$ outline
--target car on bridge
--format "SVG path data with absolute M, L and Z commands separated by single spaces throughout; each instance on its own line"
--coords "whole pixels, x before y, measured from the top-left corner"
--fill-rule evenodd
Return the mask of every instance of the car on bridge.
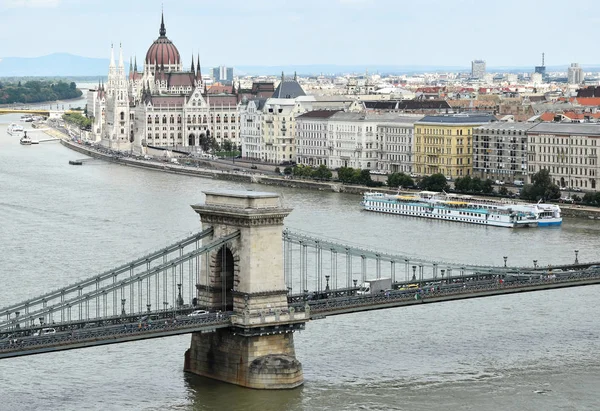
M 204 310 L 196 310 L 189 314 L 188 313 L 188 317 L 195 317 L 202 316 L 206 316 L 210 314 L 208 311 Z
M 32 335 L 35 336 L 43 336 L 47 335 L 56 334 L 56 330 L 53 328 L 44 328 L 42 329 L 37 331 Z

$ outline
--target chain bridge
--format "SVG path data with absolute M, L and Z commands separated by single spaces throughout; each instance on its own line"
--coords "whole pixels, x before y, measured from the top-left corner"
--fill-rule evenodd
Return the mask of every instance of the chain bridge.
M 283 220 L 292 210 L 281 206 L 277 194 L 246 191 L 206 192 L 206 203 L 191 206 L 200 216 L 203 230 L 161 249 L 67 286 L 0 309 L 0 359 L 192 333 L 192 340 L 184 362 L 185 370 L 219 380 L 254 388 L 292 388 L 303 383 L 302 366 L 295 357 L 293 332 L 304 329 L 306 322 L 329 316 L 369 310 L 529 291 L 595 284 L 600 283 L 600 264 L 575 262 L 553 267 L 514 267 L 492 266 L 428 260 L 407 254 L 379 251 L 283 227 Z

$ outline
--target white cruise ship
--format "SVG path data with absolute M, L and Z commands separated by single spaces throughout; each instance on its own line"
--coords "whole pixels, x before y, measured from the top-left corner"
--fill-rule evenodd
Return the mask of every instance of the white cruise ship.
M 375 192 L 364 194 L 362 204 L 363 208 L 368 211 L 396 214 L 417 217 L 490 226 L 513 228 L 532 227 L 538 227 L 538 216 L 530 209 L 516 209 L 510 204 L 492 203 L 473 201 L 468 199 L 436 192 L 423 191 L 415 195 L 391 195 Z

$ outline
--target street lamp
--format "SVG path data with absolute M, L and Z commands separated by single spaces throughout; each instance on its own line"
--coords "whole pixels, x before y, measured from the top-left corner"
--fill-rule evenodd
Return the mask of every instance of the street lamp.
M 413 265 L 412 268 L 413 272 L 412 281 L 416 281 L 416 267 L 417 269 L 416 265 Z
M 537 268 L 537 264 L 538 260 L 533 260 L 534 268 Z
M 578 254 L 579 250 L 574 250 L 575 254 L 575 262 L 573 263 L 578 264 L 579 264 L 578 259 Z
M 505 256 L 503 257 L 504 261 L 504 267 L 507 267 L 507 258 L 509 257 Z

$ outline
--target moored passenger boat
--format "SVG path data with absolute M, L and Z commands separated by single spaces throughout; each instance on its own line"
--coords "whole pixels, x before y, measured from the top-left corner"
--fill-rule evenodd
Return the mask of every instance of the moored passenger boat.
M 443 193 L 423 191 L 415 195 L 390 195 L 376 192 L 364 194 L 362 204 L 364 210 L 440 220 L 509 228 L 538 227 L 538 217 L 531 209 L 515 209 L 512 204 L 506 204 L 473 200 L 469 197 L 459 197 Z
M 7 133 L 10 135 L 20 135 L 24 132 L 24 128 L 20 125 L 15 123 L 11 123 L 7 128 Z
M 536 204 L 518 204 L 513 207 L 518 210 L 530 211 L 534 213 L 537 217 L 538 222 L 538 226 L 542 227 L 549 226 L 557 226 L 562 224 L 561 210 L 559 205 L 555 204 L 546 204 L 540 202 Z

